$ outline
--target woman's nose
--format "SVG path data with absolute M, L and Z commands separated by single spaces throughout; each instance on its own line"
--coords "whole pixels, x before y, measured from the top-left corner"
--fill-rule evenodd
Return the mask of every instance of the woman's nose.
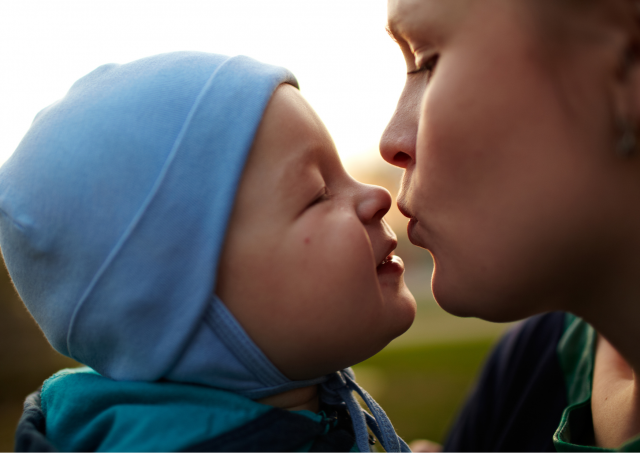
M 356 209 L 357 215 L 364 225 L 380 221 L 386 215 L 390 208 L 392 203 L 392 197 L 388 190 L 382 187 L 363 184 Z
M 394 113 L 381 138 L 380 145 L 380 153 L 384 160 L 393 165 L 406 169 L 415 162 L 416 152 L 416 143 L 420 112 L 420 106 L 425 85 L 420 78 L 408 78 Z

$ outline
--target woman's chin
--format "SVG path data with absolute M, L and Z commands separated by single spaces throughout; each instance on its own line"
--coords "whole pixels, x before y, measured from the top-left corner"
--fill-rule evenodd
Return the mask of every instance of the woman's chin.
M 464 318 L 473 317 L 496 323 L 511 322 L 525 318 L 529 315 L 522 312 L 522 305 L 498 291 L 491 291 L 484 285 L 468 285 L 469 280 L 462 277 L 448 279 L 446 275 L 434 271 L 432 282 L 432 290 L 435 300 L 442 309 L 453 316 Z M 467 282 L 466 286 L 463 282 Z

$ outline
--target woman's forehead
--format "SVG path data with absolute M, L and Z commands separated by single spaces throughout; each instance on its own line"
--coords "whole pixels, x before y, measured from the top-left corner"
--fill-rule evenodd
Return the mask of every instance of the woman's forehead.
M 486 2 L 492 0 L 388 0 L 387 11 L 388 22 L 387 27 L 389 33 L 397 42 L 408 36 L 415 35 L 416 33 L 435 32 L 458 22 L 479 2 Z

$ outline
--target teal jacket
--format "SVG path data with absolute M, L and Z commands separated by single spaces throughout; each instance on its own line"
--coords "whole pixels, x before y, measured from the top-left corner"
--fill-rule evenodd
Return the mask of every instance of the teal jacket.
M 28 398 L 16 435 L 16 451 L 357 451 L 350 418 L 343 408 L 326 406 L 324 411 L 318 414 L 307 411 L 287 411 L 258 403 L 244 396 L 210 387 L 170 382 L 150 382 L 116 381 L 106 378 L 89 368 L 61 370 L 46 381 L 41 390 Z

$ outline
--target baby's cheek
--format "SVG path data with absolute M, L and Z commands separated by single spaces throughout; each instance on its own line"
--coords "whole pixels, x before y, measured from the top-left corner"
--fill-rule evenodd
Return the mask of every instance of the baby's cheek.
M 339 212 L 313 218 L 301 224 L 293 233 L 292 239 L 297 250 L 291 250 L 293 256 L 291 272 L 296 276 L 300 299 L 307 302 L 300 307 L 302 317 L 312 322 L 323 320 L 336 324 L 336 318 L 356 315 L 361 308 L 363 300 L 376 300 L 380 299 L 373 255 L 366 231 L 356 217 Z
M 388 315 L 380 290 L 372 251 L 367 232 L 355 215 L 344 212 L 323 212 L 318 210 L 317 216 L 310 216 L 297 224 L 288 232 L 286 242 L 278 253 L 281 257 L 281 265 L 274 264 L 274 270 L 280 275 L 279 294 L 273 302 L 276 309 L 264 314 L 271 319 L 271 327 L 268 332 L 278 354 L 272 354 L 273 361 L 292 376 L 300 378 L 323 374 L 346 367 L 363 360 L 376 352 L 390 340 L 388 333 L 382 334 L 379 327 Z

